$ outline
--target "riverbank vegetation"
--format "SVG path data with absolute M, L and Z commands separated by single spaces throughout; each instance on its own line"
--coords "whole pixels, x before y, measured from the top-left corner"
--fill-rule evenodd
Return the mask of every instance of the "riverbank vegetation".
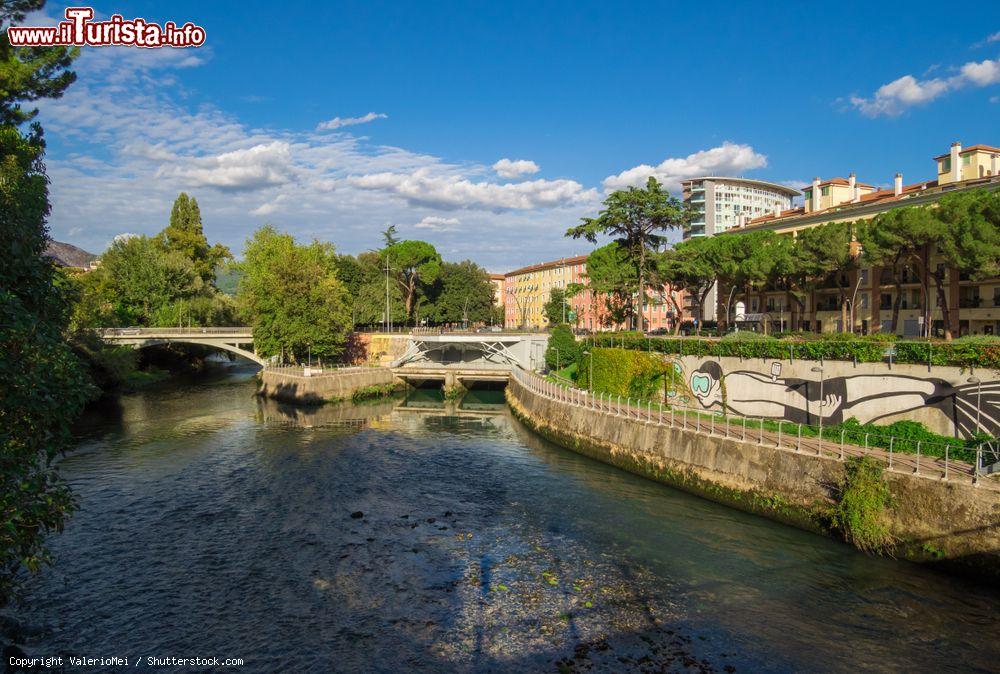
M 836 503 L 831 510 L 831 521 L 833 528 L 841 534 L 847 542 L 869 554 L 883 554 L 891 550 L 894 541 L 889 531 L 887 521 L 887 509 L 892 506 L 889 487 L 883 476 L 883 467 L 871 457 L 850 457 L 844 463 L 844 476 L 837 488 Z

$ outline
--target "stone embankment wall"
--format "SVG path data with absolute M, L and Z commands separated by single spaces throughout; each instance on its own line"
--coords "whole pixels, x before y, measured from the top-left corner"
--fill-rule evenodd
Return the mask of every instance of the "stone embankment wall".
M 835 504 L 836 486 L 843 476 L 844 464 L 836 459 L 802 454 L 734 439 L 716 437 L 620 417 L 553 400 L 531 392 L 513 377 L 507 388 L 507 399 L 515 416 L 540 435 L 574 451 L 655 480 L 716 501 L 820 533 L 827 533 L 828 510 Z M 916 561 L 946 563 L 978 576 L 1000 579 L 1000 491 L 987 486 L 933 480 L 906 474 L 886 472 L 894 503 L 888 514 L 890 531 L 898 542 L 893 554 Z
M 314 404 L 337 400 L 348 399 L 358 390 L 373 386 L 390 386 L 397 382 L 390 368 L 372 367 L 328 371 L 318 375 L 307 377 L 292 373 L 266 369 L 261 372 L 258 393 L 263 396 L 287 402 Z

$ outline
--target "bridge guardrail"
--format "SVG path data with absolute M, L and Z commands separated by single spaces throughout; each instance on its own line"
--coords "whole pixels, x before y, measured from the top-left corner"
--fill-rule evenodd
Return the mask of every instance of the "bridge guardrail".
M 867 446 L 862 446 L 846 443 L 843 432 L 838 442 L 820 437 L 802 437 L 802 424 L 770 419 L 734 416 L 675 404 L 656 403 L 598 393 L 564 385 L 520 368 L 512 368 L 512 378 L 530 391 L 555 402 L 591 410 L 598 413 L 681 430 L 707 436 L 751 442 L 785 451 L 830 458 L 841 461 L 854 456 L 870 456 L 881 462 L 887 471 L 909 474 L 925 479 L 965 482 L 1000 490 L 1000 481 L 980 478 L 987 474 L 983 469 L 983 445 L 978 448 L 974 465 L 951 457 L 949 451 L 955 447 L 942 442 L 944 457 L 921 454 L 921 450 L 930 448 L 931 443 L 917 442 L 915 454 L 893 451 L 893 444 L 913 441 L 908 439 L 889 437 L 888 451 Z M 767 429 L 768 425 L 777 426 L 777 431 Z
M 205 327 L 191 326 L 193 327 L 174 328 L 131 327 L 117 328 L 97 328 L 96 331 L 101 337 L 156 336 L 168 335 L 175 336 L 205 335 L 204 334 L 220 336 L 232 335 L 236 336 L 252 334 L 252 327 Z
M 381 366 L 365 364 L 352 365 L 344 364 L 324 364 L 299 366 L 293 365 L 275 365 L 265 364 L 262 370 L 290 376 L 305 377 L 313 378 L 327 376 L 332 376 L 381 368 Z M 310 374 L 305 374 L 308 369 Z

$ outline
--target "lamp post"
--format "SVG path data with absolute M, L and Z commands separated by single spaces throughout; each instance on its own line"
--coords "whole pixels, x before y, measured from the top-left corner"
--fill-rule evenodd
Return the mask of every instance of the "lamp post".
M 823 408 L 825 404 L 823 397 L 824 373 L 823 367 L 811 367 L 811 371 L 820 375 L 819 406 L 819 438 L 822 442 L 823 418 Z
M 592 369 L 593 371 L 591 353 L 589 350 L 585 350 L 581 353 L 588 358 L 589 371 L 588 380 L 588 391 L 593 391 L 592 380 Z
M 967 383 L 977 385 L 976 418 L 976 432 L 978 432 L 980 428 L 981 414 L 981 381 L 978 377 L 972 376 L 967 379 Z

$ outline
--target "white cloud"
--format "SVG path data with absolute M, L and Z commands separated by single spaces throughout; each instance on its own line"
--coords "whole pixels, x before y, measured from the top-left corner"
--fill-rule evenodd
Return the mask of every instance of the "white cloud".
M 979 48 L 984 47 L 996 42 L 1000 42 L 1000 31 L 991 34 L 982 40 L 973 44 L 971 48 Z
M 370 112 L 360 117 L 350 117 L 342 118 L 338 116 L 317 125 L 317 131 L 334 130 L 345 127 L 350 126 L 368 123 L 378 119 L 384 119 L 388 118 L 388 114 L 380 113 Z
M 681 180 L 707 175 L 740 175 L 745 171 L 765 167 L 767 163 L 766 156 L 755 151 L 752 146 L 734 143 L 727 141 L 720 146 L 694 153 L 682 158 L 668 158 L 655 166 L 643 164 L 604 179 L 603 186 L 607 192 L 632 186 L 643 186 L 651 175 L 672 191 L 679 190 Z
M 453 229 L 460 224 L 459 218 L 451 218 L 436 216 L 426 216 L 413 226 L 420 229 L 427 229 L 435 231 L 448 231 Z
M 1000 83 L 1000 59 L 995 60 L 985 60 L 981 62 L 971 62 L 963 65 L 960 72 L 962 77 L 973 85 L 981 87 L 993 84 Z
M 950 77 L 920 80 L 908 74 L 879 87 L 871 97 L 867 98 L 856 96 L 850 98 L 851 105 L 868 117 L 889 116 L 897 116 L 912 106 L 926 104 L 951 92 L 968 86 L 983 87 L 1000 82 L 1000 60 L 986 60 L 980 62 L 969 62 L 960 67 L 957 74 Z
M 192 187 L 214 187 L 224 190 L 253 190 L 268 186 L 281 185 L 288 182 L 293 171 L 290 147 L 287 142 L 274 141 L 267 144 L 259 144 L 247 149 L 236 150 L 209 157 L 180 157 L 175 164 L 162 166 L 156 173 L 156 177 L 172 176 L 180 178 L 183 183 Z
M 407 174 L 386 172 L 350 177 L 350 183 L 362 189 L 382 191 L 402 198 L 411 204 L 443 209 L 475 208 L 498 211 L 505 210 L 524 210 L 555 207 L 590 200 L 595 196 L 592 190 L 585 190 L 581 184 L 572 180 L 539 180 L 500 184 L 488 182 L 473 182 L 466 178 L 452 174 L 440 174 L 426 167 Z
M 531 175 L 540 171 L 540 167 L 535 162 L 528 160 L 511 160 L 507 158 L 502 158 L 491 166 L 498 176 L 505 179 L 512 179 L 527 175 Z

